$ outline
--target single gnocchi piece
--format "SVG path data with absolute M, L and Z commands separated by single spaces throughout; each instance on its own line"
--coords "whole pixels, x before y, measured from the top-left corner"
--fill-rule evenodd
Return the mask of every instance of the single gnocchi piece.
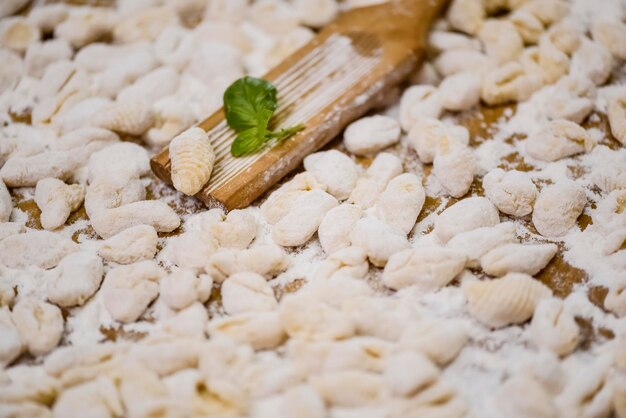
M 445 209 L 435 220 L 434 232 L 439 239 L 445 243 L 458 234 L 483 227 L 491 227 L 497 225 L 500 221 L 498 211 L 494 205 L 486 198 L 480 197 L 471 197 L 462 200 Z
M 13 209 L 13 205 L 11 196 L 4 182 L 0 178 L 0 222 L 4 223 L 5 222 L 9 222 L 10 216 Z
M 280 316 L 278 312 L 251 312 L 212 320 L 208 326 L 208 333 L 212 338 L 219 337 L 227 337 L 241 344 L 248 344 L 256 350 L 263 350 L 275 348 L 283 342 L 286 336 L 281 321 Z
M 281 301 L 278 310 L 282 326 L 289 337 L 294 338 L 301 338 L 309 340 L 338 340 L 348 338 L 354 335 L 355 331 L 355 326 L 347 314 L 323 301 L 306 294 L 297 293 L 284 297 Z
M 326 254 L 331 254 L 343 248 L 349 247 L 351 244 L 350 235 L 357 221 L 362 217 L 363 211 L 359 206 L 352 204 L 342 204 L 328 211 L 325 215 L 318 229 L 318 236 L 320 243 Z
M 480 28 L 478 33 L 478 37 L 482 42 L 487 55 L 495 60 L 499 65 L 517 58 L 523 49 L 523 41 L 514 24 L 508 20 L 494 19 L 487 19 Z
M 615 313 L 620 316 L 626 316 L 626 282 L 622 281 L 613 284 L 609 289 L 609 291 L 605 299 L 604 304 L 607 309 Z
M 129 264 L 139 261 L 153 258 L 157 251 L 158 237 L 156 230 L 152 226 L 146 225 L 138 225 L 122 231 L 104 241 L 98 250 L 98 254 L 106 260 L 121 264 Z
M 448 50 L 468 50 L 466 49 L 480 50 L 481 46 L 479 41 L 468 36 L 460 33 L 444 30 L 433 30 L 429 35 L 429 47 L 437 52 L 442 52 Z
M 90 43 L 98 40 L 104 37 L 110 33 L 117 20 L 117 17 L 115 12 L 106 8 L 83 8 L 67 17 L 65 20 L 55 27 L 54 33 L 55 38 L 60 38 L 68 40 L 74 48 L 80 48 Z
M 147 260 L 132 264 L 113 268 L 107 273 L 101 290 L 105 307 L 114 320 L 124 323 L 134 322 L 141 316 L 151 302 L 159 295 L 159 282 L 165 274 L 155 261 Z
M 626 147 L 619 150 L 612 150 L 602 144 L 595 147 L 589 155 L 594 162 L 591 173 L 591 181 L 603 191 L 609 193 L 615 190 L 626 189 Z
M 360 119 L 348 125 L 344 133 L 344 144 L 347 150 L 356 155 L 369 155 L 374 154 L 383 149 L 398 142 L 400 138 L 400 128 L 396 120 L 387 116 L 376 115 Z
M 173 263 L 181 268 L 190 269 L 197 272 L 202 271 L 207 261 L 218 249 L 218 244 L 216 240 L 210 233 L 206 233 L 202 231 L 190 230 L 169 240 L 165 251 Z
M 120 133 L 139 136 L 146 132 L 155 123 L 154 114 L 147 102 L 130 100 L 125 102 L 117 102 L 104 109 L 93 117 L 92 123 L 96 126 Z
M 263 244 L 241 251 L 234 250 L 218 251 L 212 255 L 205 266 L 205 270 L 216 282 L 221 282 L 233 274 L 240 272 L 253 272 L 261 275 L 268 279 L 272 278 L 287 269 L 290 263 L 289 257 L 280 246 L 273 244 Z
M 487 326 L 494 328 L 499 328 L 513 324 L 523 323 L 531 317 L 540 301 L 552 295 L 552 291 L 540 282 L 525 274 L 519 273 L 510 273 L 499 279 L 480 281 L 467 282 L 463 284 L 462 289 L 468 303 L 468 309 L 472 316 Z
M 535 345 L 541 348 L 545 348 L 552 351 L 559 356 L 565 356 L 574 351 L 578 344 L 580 339 L 580 330 L 572 314 L 566 311 L 562 300 L 555 298 L 549 298 L 541 301 L 538 305 L 533 316 L 529 330 L 532 339 Z
M 528 99 L 532 94 L 542 86 L 543 82 L 541 75 L 526 71 L 524 67 L 519 63 L 511 61 L 486 73 L 483 78 L 481 89 L 481 97 L 484 102 L 490 105 L 502 104 L 513 101 L 520 101 Z
M 418 352 L 410 351 L 404 351 L 393 355 L 389 359 L 384 372 L 384 376 L 387 384 L 391 389 L 393 393 L 399 396 L 411 396 L 434 383 L 440 377 L 440 371 L 427 356 Z
M 145 200 L 146 196 L 146 191 L 143 182 L 137 178 L 128 179 L 121 176 L 114 175 L 110 177 L 99 177 L 88 185 L 86 189 L 84 205 L 88 216 L 92 219 L 98 214 L 106 210 Z
M 616 59 L 626 60 L 626 27 L 623 22 L 603 20 L 597 20 L 592 27 L 592 34 L 594 41 L 598 42 L 605 46 L 613 55 Z
M 481 74 L 492 69 L 496 64 L 494 61 L 481 51 L 472 49 L 453 49 L 442 52 L 434 61 L 434 67 L 441 75 L 445 77 L 460 73 L 469 71 Z
M 607 114 L 611 130 L 613 137 L 619 141 L 622 145 L 626 146 L 626 95 L 622 94 L 621 96 L 614 97 L 609 102 L 607 110 Z
M 536 44 L 544 30 L 544 26 L 540 19 L 533 14 L 526 10 L 518 9 L 510 14 L 509 19 L 521 37 L 525 44 Z
M 510 222 L 504 222 L 494 226 L 478 228 L 456 235 L 447 242 L 446 247 L 459 253 L 464 254 L 467 258 L 466 266 L 472 268 L 478 268 L 480 264 L 480 258 L 487 253 L 492 250 L 506 244 L 513 243 L 516 238 L 516 227 L 514 223 Z
M 207 134 L 202 128 L 194 127 L 183 132 L 173 139 L 169 146 L 170 157 L 172 168 L 172 181 L 175 188 L 185 194 L 190 195 L 195 195 L 208 181 L 210 177 L 215 159 L 215 154 L 211 145 Z
M 538 59 L 539 66 L 542 74 L 543 82 L 546 84 L 551 84 L 556 82 L 570 71 L 571 61 L 567 53 L 560 49 L 554 42 L 550 34 L 545 34 L 540 37 L 538 51 L 539 54 Z
M 28 47 L 36 42 L 40 39 L 41 34 L 38 28 L 32 24 L 25 18 L 20 16 L 4 18 L 0 24 L 0 45 L 19 53 L 26 51 Z
M 266 221 L 271 224 L 275 224 L 285 216 L 294 205 L 296 198 L 304 194 L 304 192 L 317 189 L 324 191 L 326 190 L 326 186 L 318 182 L 312 174 L 307 172 L 297 174 L 292 180 L 287 182 L 271 194 L 266 201 L 261 204 L 261 212 Z
M 558 412 L 550 395 L 540 383 L 533 379 L 522 375 L 512 377 L 505 382 L 498 388 L 493 397 L 493 403 L 497 412 L 500 416 L 517 417 L 554 418 L 558 416 Z M 519 396 L 521 392 L 525 396 Z
M 161 99 L 167 96 L 174 94 L 179 84 L 179 74 L 174 68 L 167 66 L 163 66 L 147 73 L 138 78 L 134 83 L 123 88 L 117 95 L 116 99 L 120 102 L 144 101 L 150 103 L 156 103 Z
M 210 276 L 203 274 L 197 275 L 193 270 L 185 269 L 174 269 L 171 273 L 162 279 L 160 285 L 160 295 L 166 305 L 172 309 L 179 310 L 185 309 L 197 302 L 204 303 L 209 299 L 212 290 L 213 280 Z
M 480 100 L 481 82 L 480 75 L 474 72 L 462 72 L 451 75 L 445 78 L 438 86 L 439 90 L 440 103 L 444 109 L 452 111 L 463 111 L 471 109 L 478 104 Z
M 295 0 L 294 5 L 296 10 L 302 18 L 302 21 L 305 25 L 315 27 L 321 27 L 331 22 L 339 12 L 339 5 L 333 0 Z
M 168 96 L 156 102 L 153 107 L 155 114 L 155 124 L 143 135 L 142 139 L 149 145 L 162 147 L 170 143 L 172 139 L 191 126 L 196 120 L 191 107 L 185 102 L 175 97 Z
M 594 359 L 578 369 L 568 381 L 562 391 L 555 399 L 555 403 L 559 411 L 559 416 L 610 416 L 612 407 L 613 395 L 613 385 L 609 383 L 610 363 L 606 357 L 600 356 L 598 359 Z
M 272 231 L 272 239 L 278 244 L 284 246 L 298 246 L 307 242 L 317 230 L 325 214 L 331 209 L 338 205 L 337 200 L 331 195 L 321 190 L 311 190 L 298 197 L 294 205 L 289 211 L 274 227 Z
M 514 170 L 506 172 L 501 169 L 497 168 L 490 171 L 483 179 L 483 186 L 486 197 L 503 213 L 517 217 L 526 216 L 532 212 L 537 193 L 536 187 L 530 178 L 522 172 Z
M 544 236 L 557 237 L 564 235 L 567 231 L 575 225 L 577 219 L 582 212 L 587 202 L 587 199 L 583 188 L 571 180 L 566 180 L 547 187 L 542 190 L 537 199 L 534 208 L 532 219 L 534 226 L 539 233 Z
M 353 245 L 364 249 L 371 263 L 379 267 L 384 267 L 390 257 L 394 254 L 410 247 L 410 245 L 404 234 L 382 221 L 375 218 L 363 218 L 357 222 L 351 234 L 351 240 Z
M 57 178 L 62 180 L 66 180 L 70 178 L 74 171 L 80 167 L 80 163 L 75 154 L 69 151 L 46 151 L 34 155 L 26 156 L 14 156 L 8 159 L 0 170 L 0 176 L 4 182 L 9 187 L 32 187 L 36 186 L 37 182 L 46 178 Z
M 104 271 L 104 267 L 102 261 L 97 255 L 87 252 L 76 252 L 65 257 L 54 270 L 53 275 L 48 281 L 47 286 L 47 295 L 49 300 L 59 306 L 64 307 L 80 306 L 84 304 L 86 300 L 96 293 L 102 281 Z
M 531 136 L 526 140 L 525 147 L 527 153 L 534 158 L 545 161 L 554 161 L 584 152 L 589 152 L 595 144 L 586 130 L 575 123 L 564 119 L 560 119 L 549 122 L 546 127 L 536 134 Z
M 485 7 L 482 0 L 454 0 L 448 10 L 446 17 L 452 28 L 470 35 L 476 35 L 483 24 L 486 17 Z
M 609 78 L 613 64 L 613 59 L 610 51 L 601 43 L 592 41 L 584 38 L 581 44 L 572 57 L 570 72 L 571 75 L 589 79 L 596 85 L 603 85 Z
M 316 153 L 310 155 L 305 158 L 303 163 L 306 170 L 312 174 L 318 182 L 326 186 L 329 193 L 339 200 L 343 200 L 347 199 L 354 188 L 358 177 L 357 165 L 346 155 L 336 150 L 329 150 Z
M 469 335 L 464 323 L 460 321 L 436 318 L 424 318 L 412 323 L 404 329 L 398 341 L 399 349 L 406 350 L 419 351 L 428 357 L 439 366 L 445 366 L 455 359 L 469 340 Z
M 14 307 L 12 313 L 12 319 L 18 330 L 29 352 L 35 356 L 46 354 L 56 347 L 60 340 L 64 329 L 64 321 L 60 309 L 53 305 L 30 297 L 20 300 Z
M 383 377 L 377 374 L 362 371 L 352 370 L 329 372 L 313 376 L 311 379 L 311 384 L 317 392 L 328 404 L 337 406 L 352 407 L 367 405 L 372 405 L 382 401 L 388 394 L 385 381 Z
M 556 254 L 559 248 L 553 243 L 542 244 L 526 244 L 510 243 L 495 248 L 484 255 L 480 259 L 481 266 L 485 273 L 494 276 L 502 276 L 511 272 L 515 272 L 524 273 L 533 276 L 542 270 Z
M 69 388 L 60 394 L 53 407 L 54 417 L 78 418 L 84 413 L 78 411 L 87 411 L 94 416 L 107 417 L 124 414 L 124 407 L 116 386 L 112 379 L 105 377 L 100 378 Z
M 594 108 L 594 102 L 596 98 L 596 87 L 591 81 L 579 77 L 567 76 L 560 79 L 555 86 L 554 93 L 548 100 L 546 104 L 546 112 L 549 118 L 554 120 L 561 119 L 566 119 L 578 124 L 582 123 Z
M 0 310 L 0 333 L 3 337 L 0 341 L 0 366 L 5 367 L 12 363 L 22 352 L 24 348 L 24 343 L 17 328 L 12 319 L 11 313 L 7 307 L 2 307 Z
M 405 132 L 409 131 L 415 122 L 422 118 L 438 118 L 442 111 L 442 107 L 439 96 L 435 87 L 428 85 L 417 85 L 411 87 L 404 91 L 400 101 L 400 125 Z
M 258 227 L 257 220 L 251 211 L 247 210 L 232 210 L 227 215 L 223 222 L 213 224 L 209 229 L 212 234 L 217 240 L 220 246 L 230 248 L 243 249 L 247 248 L 256 236 Z
M 338 250 L 330 254 L 327 259 L 319 263 L 313 274 L 314 280 L 321 279 L 331 279 L 341 277 L 348 277 L 360 279 L 364 278 L 369 270 L 369 266 L 366 253 L 362 248 L 350 246 Z
M 408 234 L 412 229 L 423 206 L 425 199 L 425 194 L 420 178 L 414 174 L 410 173 L 404 173 L 391 180 L 384 191 L 380 196 L 375 208 L 376 216 L 384 222 L 402 232 Z
M 171 232 L 180 226 L 180 219 L 176 212 L 163 202 L 155 200 L 148 201 L 139 201 L 115 208 L 105 210 L 96 214 L 91 220 L 92 226 L 98 235 L 106 239 L 111 237 L 124 230 L 137 225 L 148 225 L 152 226 L 159 232 Z
M 224 281 L 221 288 L 222 304 L 226 313 L 233 315 L 249 312 L 270 311 L 275 309 L 278 305 L 272 288 L 263 277 L 255 273 L 247 272 L 243 272 L 234 274 Z
M 78 245 L 66 238 L 48 231 L 30 231 L 24 234 L 13 235 L 6 238 L 0 242 L 0 264 L 10 268 L 23 268 L 29 266 L 36 266 L 40 268 L 47 269 L 54 267 L 67 255 L 78 250 Z
M 347 202 L 352 203 L 366 209 L 374 205 L 379 196 L 383 191 L 391 179 L 402 173 L 402 163 L 397 157 L 389 153 L 382 152 L 377 155 L 366 171 L 365 175 L 359 178 Z
M 439 147 L 447 143 L 455 141 L 465 145 L 469 145 L 469 132 L 465 127 L 458 125 L 447 125 L 437 119 L 427 118 L 422 118 L 415 123 L 408 132 L 408 138 L 416 151 L 419 159 L 424 163 L 432 163 Z
M 454 140 L 448 140 L 440 143 L 433 162 L 433 173 L 437 179 L 451 196 L 459 198 L 465 195 L 469 190 L 472 184 L 477 169 L 475 159 L 470 147 L 464 145 Z
M 79 184 L 67 185 L 63 181 L 53 178 L 46 178 L 38 182 L 35 191 L 35 201 L 41 212 L 40 220 L 42 225 L 45 229 L 52 230 L 56 229 L 64 225 L 70 214 L 81 206 L 85 195 L 85 187 Z
M 88 166 L 90 183 L 96 182 L 97 180 L 108 179 L 112 177 L 121 181 L 125 181 L 145 175 L 150 171 L 149 158 L 148 152 L 140 146 L 131 142 L 120 142 L 111 144 L 103 149 L 92 154 L 89 160 Z
M 462 254 L 449 249 L 431 246 L 433 247 L 419 247 L 398 252 L 390 257 L 383 272 L 382 281 L 386 286 L 396 290 L 413 285 L 423 292 L 431 292 L 445 286 L 451 281 L 464 269 L 466 262 L 466 257 Z

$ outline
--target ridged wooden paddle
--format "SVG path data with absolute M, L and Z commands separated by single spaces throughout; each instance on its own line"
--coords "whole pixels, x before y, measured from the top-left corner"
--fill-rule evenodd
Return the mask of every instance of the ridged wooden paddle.
M 445 6 L 446 0 L 393 0 L 387 3 L 356 9 L 342 14 L 336 21 L 327 26 L 310 42 L 287 58 L 263 77 L 274 84 L 278 91 L 278 108 L 272 120 L 272 130 L 303 123 L 306 129 L 279 143 L 270 143 L 258 153 L 236 158 L 231 155 L 229 147 L 237 134 L 226 124 L 222 108 L 197 125 L 207 131 L 216 154 L 215 164 L 210 180 L 195 197 L 210 207 L 221 207 L 227 210 L 246 207 L 288 173 L 299 165 L 305 156 L 319 149 L 340 133 L 345 126 L 371 109 L 385 92 L 405 79 L 422 60 L 427 42 L 427 35 L 432 22 Z M 167 147 L 151 159 L 152 169 L 159 178 L 171 185 L 171 166 Z

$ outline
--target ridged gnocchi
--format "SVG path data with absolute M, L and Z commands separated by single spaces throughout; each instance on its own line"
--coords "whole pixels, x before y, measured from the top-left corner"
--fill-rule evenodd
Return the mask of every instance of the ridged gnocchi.
M 199 192 L 202 187 L 209 181 L 215 159 L 215 154 L 209 140 L 208 136 L 204 130 L 200 128 L 190 128 L 177 136 L 170 142 L 169 146 L 170 158 L 172 167 L 171 174 L 172 181 L 176 189 L 188 195 L 193 195 Z
M 519 273 L 510 273 L 499 279 L 463 283 L 463 293 L 467 299 L 469 312 L 478 320 L 489 327 L 496 328 L 522 323 L 531 318 L 537 306 L 541 300 L 551 296 L 552 291 L 540 282 L 525 274 Z

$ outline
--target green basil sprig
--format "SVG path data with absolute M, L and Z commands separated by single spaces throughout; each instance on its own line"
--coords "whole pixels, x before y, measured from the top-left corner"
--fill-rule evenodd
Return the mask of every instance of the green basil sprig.
M 257 151 L 268 141 L 274 138 L 281 140 L 285 139 L 302 130 L 304 126 L 300 124 L 273 132 L 269 130 L 270 120 L 278 105 L 276 87 L 268 81 L 247 76 L 236 81 L 227 88 L 223 98 L 225 115 L 228 125 L 239 133 L 231 145 L 231 152 L 233 156 L 237 157 Z

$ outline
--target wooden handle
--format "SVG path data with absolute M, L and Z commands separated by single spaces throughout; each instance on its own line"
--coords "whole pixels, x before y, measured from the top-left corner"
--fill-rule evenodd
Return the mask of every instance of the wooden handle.
M 429 26 L 447 2 L 443 0 L 396 0 L 388 4 L 356 9 L 343 15 L 319 33 L 313 40 L 290 56 L 264 77 L 275 84 L 279 93 L 279 106 L 272 122 L 274 129 L 304 123 L 304 130 L 279 144 L 272 143 L 258 154 L 237 158 L 230 156 L 230 145 L 236 134 L 226 126 L 222 109 L 197 125 L 207 131 L 216 152 L 216 162 L 210 182 L 195 196 L 210 207 L 221 207 L 227 210 L 246 207 L 288 173 L 298 166 L 304 157 L 325 145 L 343 130 L 347 124 L 363 115 L 374 106 L 383 93 L 405 79 L 422 59 Z M 151 159 L 152 169 L 159 178 L 171 184 L 169 152 L 167 147 Z

